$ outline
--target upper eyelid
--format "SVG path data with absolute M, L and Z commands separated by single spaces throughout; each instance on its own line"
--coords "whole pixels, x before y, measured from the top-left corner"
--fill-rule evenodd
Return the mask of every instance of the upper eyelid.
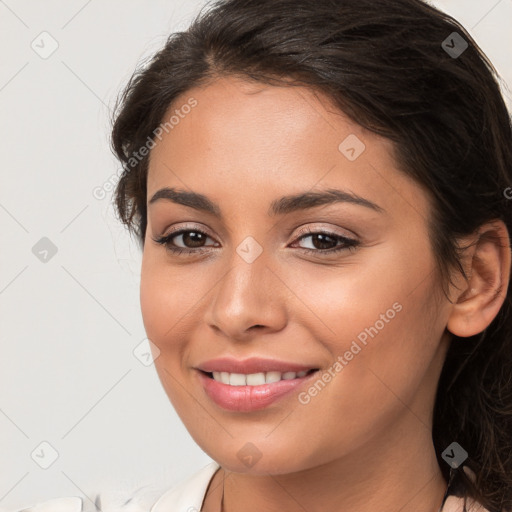
M 184 232 L 192 231 L 201 232 L 205 234 L 209 237 L 213 239 L 214 238 L 209 232 L 206 228 L 195 226 L 190 226 L 184 225 L 186 226 L 181 226 L 171 230 L 162 234 L 161 237 L 176 236 L 180 235 Z

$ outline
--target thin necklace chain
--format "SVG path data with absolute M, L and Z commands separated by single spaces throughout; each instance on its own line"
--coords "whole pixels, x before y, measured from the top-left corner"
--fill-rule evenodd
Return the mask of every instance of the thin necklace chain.
M 225 472 L 223 469 L 223 487 L 222 491 L 221 506 L 220 512 L 225 512 L 224 509 L 224 497 L 225 479 Z

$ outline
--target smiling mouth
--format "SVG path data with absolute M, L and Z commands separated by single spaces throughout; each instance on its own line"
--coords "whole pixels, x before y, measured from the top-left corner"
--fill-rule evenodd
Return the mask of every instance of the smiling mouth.
M 298 372 L 281 372 L 277 371 L 261 372 L 249 374 L 222 372 L 207 372 L 199 370 L 201 373 L 214 380 L 220 383 L 233 386 L 257 386 L 279 382 L 283 380 L 289 380 L 300 379 L 308 376 L 313 373 L 318 371 L 318 369 L 312 369 Z

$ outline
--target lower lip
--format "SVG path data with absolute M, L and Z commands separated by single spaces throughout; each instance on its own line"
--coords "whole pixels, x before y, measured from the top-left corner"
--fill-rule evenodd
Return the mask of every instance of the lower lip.
M 318 373 L 318 371 L 313 372 L 301 378 L 283 380 L 273 383 L 254 386 L 232 386 L 217 381 L 198 370 L 199 378 L 204 389 L 209 398 L 218 405 L 226 410 L 246 412 L 258 410 L 262 409 L 266 407 L 300 387 L 312 377 Z

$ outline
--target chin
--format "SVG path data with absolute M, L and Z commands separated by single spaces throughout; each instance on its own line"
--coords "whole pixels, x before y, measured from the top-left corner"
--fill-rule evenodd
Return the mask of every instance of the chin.
M 224 469 L 231 472 L 255 475 L 276 475 L 293 473 L 308 469 L 322 463 L 312 454 L 302 453 L 297 444 L 284 448 L 282 443 L 267 443 L 263 446 L 264 440 L 255 439 L 254 443 L 247 441 L 232 440 L 222 446 L 216 445 L 215 447 L 200 445 L 203 450 Z

